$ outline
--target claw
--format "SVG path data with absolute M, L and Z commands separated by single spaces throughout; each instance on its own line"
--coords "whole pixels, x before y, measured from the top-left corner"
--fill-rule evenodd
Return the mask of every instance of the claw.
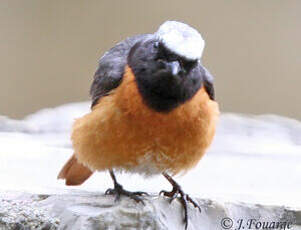
M 161 190 L 159 193 L 159 195 L 163 195 L 162 194 L 165 196 L 167 195 L 164 195 L 169 193 L 169 192 L 165 190 Z
M 121 195 L 127 196 L 128 197 L 134 200 L 138 203 L 140 202 L 144 205 L 145 205 L 144 201 L 139 196 L 145 195 L 148 193 L 142 192 L 132 192 L 125 190 L 124 190 L 122 186 L 118 184 L 116 184 L 114 188 L 115 189 L 110 189 L 106 190 L 105 195 L 115 195 L 115 202 L 119 200 L 120 200 Z
M 174 191 L 176 192 L 172 191 L 170 192 L 163 190 L 159 192 L 159 196 L 160 195 L 164 194 L 162 195 L 171 198 L 169 199 L 169 203 L 172 203 L 173 200 L 176 199 L 179 193 L 178 191 Z
M 139 192 L 133 192 L 134 195 L 143 196 L 149 196 L 149 194 L 145 192 L 137 191 Z
M 149 195 L 145 192 L 139 192 L 141 191 L 135 192 L 131 192 L 123 189 L 123 188 L 117 181 L 114 173 L 113 170 L 111 170 L 109 171 L 112 179 L 114 183 L 114 188 L 112 189 L 107 189 L 105 193 L 105 195 L 115 195 L 115 202 L 119 200 L 120 200 L 121 195 L 127 196 L 128 197 L 134 200 L 138 203 L 140 202 L 144 205 L 145 205 L 144 201 L 139 196 L 145 195 Z
M 187 200 L 191 203 L 192 203 L 194 207 L 198 209 L 200 213 L 202 212 L 200 207 L 197 203 L 197 202 L 193 200 L 190 196 L 187 195 Z
M 115 190 L 112 189 L 107 189 L 105 193 L 105 195 L 113 195 L 113 191 Z
M 159 194 L 159 195 L 163 194 L 165 196 L 170 198 L 170 203 L 176 198 L 178 197 L 179 198 L 184 210 L 184 217 L 185 229 L 187 229 L 188 225 L 188 203 L 190 203 L 201 212 L 201 208 L 200 207 L 189 195 L 185 194 L 180 185 L 175 182 L 168 174 L 164 173 L 163 174 L 172 185 L 173 187 L 172 191 L 168 192 L 169 191 L 162 190 Z

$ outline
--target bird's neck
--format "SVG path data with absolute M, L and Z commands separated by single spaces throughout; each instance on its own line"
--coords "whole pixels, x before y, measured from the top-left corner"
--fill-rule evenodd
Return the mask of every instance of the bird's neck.
M 199 90 L 193 98 L 193 100 L 190 100 L 185 103 L 181 104 L 173 109 L 167 112 L 161 112 L 157 111 L 148 105 L 145 101 L 138 88 L 136 80 L 132 70 L 128 65 L 125 69 L 125 71 L 121 85 L 114 92 L 115 103 L 122 113 L 128 113 L 130 116 L 139 118 L 140 120 L 141 117 L 145 118 L 149 117 L 150 120 L 163 120 L 168 119 L 172 117 L 175 118 L 178 116 L 180 117 L 184 114 L 189 113 L 192 117 L 199 116 L 199 109 L 195 109 L 202 103 L 206 103 L 208 99 L 208 95 L 206 94 L 204 89 Z

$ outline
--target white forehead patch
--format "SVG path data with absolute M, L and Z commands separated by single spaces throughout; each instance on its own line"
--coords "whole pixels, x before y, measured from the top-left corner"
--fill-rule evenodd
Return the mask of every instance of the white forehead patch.
M 167 48 L 173 52 L 188 59 L 196 60 L 201 58 L 205 44 L 204 40 L 198 31 L 191 27 L 186 24 L 180 22 L 174 21 L 167 21 L 161 25 L 156 33 L 155 33 Z

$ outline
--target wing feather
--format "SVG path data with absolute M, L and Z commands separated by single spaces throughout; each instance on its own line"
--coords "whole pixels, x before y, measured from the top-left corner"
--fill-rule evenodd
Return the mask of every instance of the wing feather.
M 209 96 L 211 100 L 215 100 L 215 93 L 214 86 L 213 82 L 214 78 L 211 74 L 205 67 L 201 66 L 201 69 L 203 77 L 203 81 L 205 89 Z
M 127 63 L 127 57 L 130 50 L 132 46 L 136 44 L 139 41 L 146 39 L 153 35 L 147 34 L 143 34 L 141 35 L 137 35 L 126 39 L 116 45 L 103 55 L 99 62 L 98 68 L 95 73 L 94 78 L 90 90 L 90 94 L 92 98 L 92 103 L 91 108 L 97 104 L 99 99 L 104 96 L 109 95 L 110 91 L 118 87 L 122 80 L 125 67 Z

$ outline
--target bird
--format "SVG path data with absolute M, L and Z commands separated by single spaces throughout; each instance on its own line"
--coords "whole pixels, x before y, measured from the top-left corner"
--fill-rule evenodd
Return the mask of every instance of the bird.
M 188 205 L 191 204 L 201 212 L 200 206 L 187 194 L 183 190 L 173 177 L 180 173 L 185 173 L 196 165 L 205 153 L 213 140 L 219 115 L 219 106 L 215 99 L 213 77 L 210 73 L 202 64 L 201 59 L 205 43 L 200 33 L 192 27 L 182 22 L 174 21 L 167 21 L 160 25 L 157 31 L 151 34 L 140 34 L 125 39 L 106 52 L 100 59 L 90 90 L 91 98 L 91 111 L 82 117 L 75 120 L 72 129 L 71 137 L 74 153 L 59 173 L 58 178 L 65 180 L 66 185 L 80 185 L 90 177 L 95 171 L 108 171 L 115 187 L 107 190 L 105 194 L 115 196 L 115 200 L 119 200 L 121 196 L 126 196 L 138 202 L 143 202 L 144 192 L 131 192 L 125 189 L 117 180 L 115 172 L 121 172 L 136 173 L 146 177 L 157 175 L 162 175 L 168 180 L 172 187 L 171 191 L 162 190 L 160 194 L 171 200 L 179 199 L 183 207 L 185 230 L 188 225 Z

